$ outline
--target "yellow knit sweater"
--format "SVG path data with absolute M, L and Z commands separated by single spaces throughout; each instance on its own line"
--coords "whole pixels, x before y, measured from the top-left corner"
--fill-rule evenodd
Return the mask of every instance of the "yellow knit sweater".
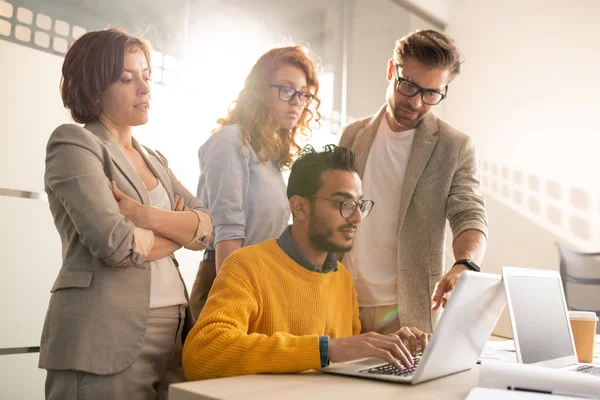
M 309 271 L 295 262 L 280 248 L 275 239 L 246 247 L 235 252 L 225 260 L 198 321 L 187 337 L 183 351 L 183 366 L 187 380 L 195 380 L 258 373 L 288 373 L 320 368 L 319 336 L 327 335 L 333 338 L 345 337 L 358 334 L 360 330 L 357 299 L 352 279 L 347 270 L 338 262 L 338 271 L 325 274 Z

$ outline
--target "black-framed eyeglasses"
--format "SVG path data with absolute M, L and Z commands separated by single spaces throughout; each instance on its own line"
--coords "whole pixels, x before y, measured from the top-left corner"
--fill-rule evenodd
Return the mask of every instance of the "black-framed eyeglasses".
M 283 85 L 277 85 L 273 84 L 268 87 L 278 88 L 278 95 L 280 100 L 287 102 L 291 102 L 297 96 L 300 103 L 301 103 L 307 106 L 311 103 L 315 96 L 315 95 L 309 92 L 298 91 L 291 87 Z
M 407 97 L 413 97 L 420 93 L 421 93 L 421 98 L 423 103 L 429 105 L 435 105 L 440 103 L 447 96 L 448 88 L 447 84 L 443 89 L 443 93 L 435 90 L 421 88 L 421 87 L 410 81 L 400 77 L 399 69 L 400 65 L 396 63 L 396 73 L 397 83 L 396 88 L 399 93 Z
M 351 217 L 356 212 L 357 208 L 360 210 L 361 217 L 364 219 L 370 214 L 375 203 L 371 200 L 361 200 L 360 202 L 353 199 L 340 200 L 312 195 L 312 197 L 316 198 L 325 199 L 334 202 L 338 204 L 340 213 L 343 218 L 347 219 Z

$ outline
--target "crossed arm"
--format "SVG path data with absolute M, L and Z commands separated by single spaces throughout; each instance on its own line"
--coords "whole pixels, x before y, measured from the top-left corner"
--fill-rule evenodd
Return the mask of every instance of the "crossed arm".
M 137 227 L 149 230 L 156 233 L 161 236 L 155 235 L 153 251 L 158 242 L 160 247 L 166 249 L 169 247 L 177 247 L 175 250 L 192 242 L 198 229 L 198 225 L 202 223 L 201 216 L 184 205 L 184 198 L 176 194 L 174 198 L 175 207 L 174 211 L 166 210 L 152 206 L 144 205 L 128 196 L 119 189 L 113 180 L 112 187 L 114 196 L 119 205 L 120 212 Z M 168 242 L 172 242 L 170 246 L 167 246 Z

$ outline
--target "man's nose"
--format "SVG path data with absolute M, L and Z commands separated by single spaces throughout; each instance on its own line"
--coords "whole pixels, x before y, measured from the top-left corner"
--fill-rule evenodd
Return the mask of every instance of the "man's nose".
M 409 98 L 408 101 L 411 105 L 413 109 L 417 109 L 421 108 L 422 104 L 422 100 L 421 93 L 418 93 L 418 94 L 414 96 Z
M 355 211 L 348 219 L 348 221 L 353 223 L 357 225 L 361 223 L 363 220 L 362 213 L 361 215 L 360 207 L 357 206 Z

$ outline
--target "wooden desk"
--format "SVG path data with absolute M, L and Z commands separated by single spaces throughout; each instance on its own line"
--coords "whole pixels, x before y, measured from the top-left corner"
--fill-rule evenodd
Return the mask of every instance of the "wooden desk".
M 369 400 L 394 398 L 399 399 L 440 400 L 465 399 L 472 388 L 476 386 L 478 382 L 479 365 L 475 365 L 474 369 L 415 385 L 411 385 L 333 375 L 314 371 L 301 374 L 271 375 L 251 375 L 176 384 L 170 386 L 169 400 L 239 399 L 261 399 L 278 398 L 286 400 L 305 399 L 362 399 Z

